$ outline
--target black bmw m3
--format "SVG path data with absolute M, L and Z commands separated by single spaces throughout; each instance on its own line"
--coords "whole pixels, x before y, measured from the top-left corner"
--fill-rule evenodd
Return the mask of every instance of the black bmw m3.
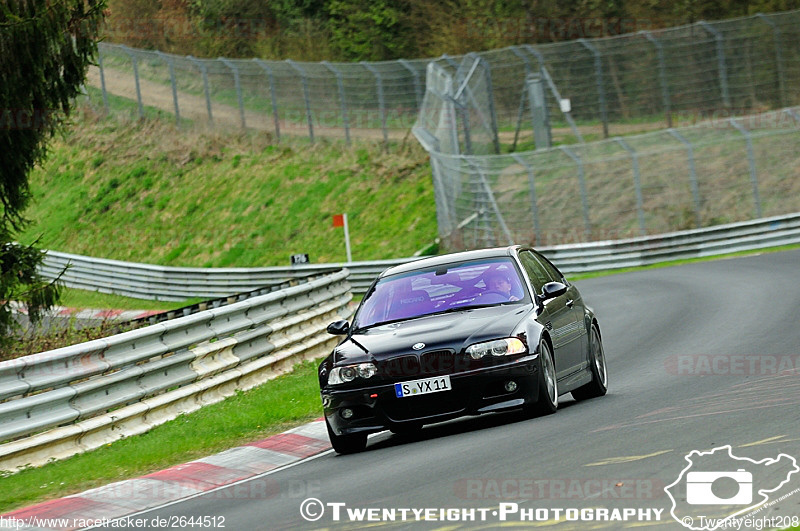
M 396 433 L 415 431 L 424 425 L 462 416 L 520 408 L 536 415 L 556 412 L 559 396 L 569 393 L 579 401 L 604 395 L 607 389 L 607 373 L 599 325 L 577 290 L 546 258 L 531 248 L 515 247 L 479 250 L 428 258 L 387 269 L 371 285 L 351 321 L 338 321 L 330 324 L 327 332 L 345 337 L 319 367 L 319 380 L 325 417 L 331 443 L 336 453 L 352 453 L 365 449 L 368 434 L 388 429 Z

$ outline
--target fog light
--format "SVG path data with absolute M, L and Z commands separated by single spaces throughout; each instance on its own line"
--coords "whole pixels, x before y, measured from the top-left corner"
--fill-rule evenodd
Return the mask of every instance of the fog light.
M 517 390 L 518 386 L 516 382 L 512 381 L 509 381 L 505 383 L 505 390 L 508 392 L 513 392 Z
M 349 419 L 353 417 L 354 413 L 352 409 L 346 408 L 341 410 L 341 414 L 342 418 L 347 419 Z

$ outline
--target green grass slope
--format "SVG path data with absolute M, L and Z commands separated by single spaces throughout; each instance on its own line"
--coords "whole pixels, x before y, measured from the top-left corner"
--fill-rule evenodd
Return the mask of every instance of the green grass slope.
M 220 267 L 252 267 L 288 264 L 291 253 L 309 253 L 313 263 L 345 261 L 343 229 L 332 227 L 332 215 L 347 212 L 354 261 L 408 256 L 429 244 L 436 237 L 436 216 L 429 158 L 413 137 L 388 146 L 360 142 L 350 147 L 339 141 L 321 139 L 314 144 L 301 140 L 283 140 L 278 144 L 266 133 L 205 132 L 180 128 L 161 120 L 132 120 L 123 116 L 101 117 L 85 108 L 76 114 L 74 126 L 61 138 L 54 139 L 48 160 L 31 174 L 32 205 L 26 213 L 33 222 L 19 240 L 27 242 L 39 237 L 42 248 L 108 258 L 175 266 Z

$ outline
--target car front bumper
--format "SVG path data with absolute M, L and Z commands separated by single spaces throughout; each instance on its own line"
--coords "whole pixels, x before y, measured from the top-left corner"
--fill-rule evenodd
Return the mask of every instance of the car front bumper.
M 372 386 L 366 385 L 356 389 L 338 389 L 328 386 L 321 391 L 325 417 L 331 428 L 339 435 L 363 432 L 367 433 L 432 423 L 462 416 L 518 408 L 535 402 L 538 396 L 538 354 L 527 355 L 507 363 L 449 375 L 452 390 L 417 396 L 397 398 L 394 385 L 408 380 L 384 381 Z M 505 384 L 510 381 L 516 382 L 515 391 L 506 391 Z M 349 419 L 342 415 L 346 409 L 353 413 Z

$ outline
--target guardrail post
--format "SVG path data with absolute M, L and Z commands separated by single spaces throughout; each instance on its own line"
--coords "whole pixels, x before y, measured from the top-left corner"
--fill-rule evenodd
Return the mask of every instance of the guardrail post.
M 381 119 L 384 142 L 388 145 L 388 136 L 386 112 L 385 106 L 382 77 L 379 72 L 369 63 L 363 61 L 359 63 L 376 77 L 376 85 L 379 104 L 379 110 Z
M 285 61 L 301 76 L 301 80 L 306 110 L 310 141 L 314 144 L 314 135 L 312 114 L 310 106 L 309 90 L 306 72 L 296 63 L 289 58 Z
M 724 106 L 729 108 L 731 106 L 728 83 L 726 61 L 724 49 L 724 38 L 721 33 L 705 21 L 700 21 L 697 23 L 715 38 L 719 72 L 721 93 Z
M 103 103 L 106 112 L 108 112 L 110 108 L 109 105 L 107 92 L 106 87 L 104 70 L 102 58 L 102 48 L 98 45 L 98 52 L 97 56 L 98 60 L 98 65 L 101 84 L 101 88 Z
M 591 238 L 591 225 L 589 215 L 588 199 L 585 184 L 585 179 L 584 166 L 581 158 L 566 146 L 559 146 L 560 151 L 561 150 L 575 162 L 578 170 L 579 185 L 581 197 L 586 240 L 589 241 Z
M 156 53 L 163 62 L 167 63 L 169 71 L 172 91 L 174 108 L 176 119 L 176 125 L 180 125 L 180 115 L 176 82 L 174 67 L 172 58 L 157 50 Z
M 270 93 L 276 137 L 277 141 L 280 141 L 280 133 L 279 118 L 275 86 L 274 78 L 272 70 L 264 61 L 257 58 L 252 60 L 266 72 L 270 86 Z
M 233 63 L 227 59 L 220 57 L 219 60 L 233 72 L 235 86 L 239 108 L 241 125 L 242 129 L 246 129 L 245 113 L 244 108 L 242 91 L 238 67 Z
M 398 63 L 409 71 L 412 75 L 414 80 L 415 94 L 415 99 L 418 112 L 421 107 L 422 100 L 423 96 L 422 91 L 422 85 L 420 82 L 420 78 L 419 74 L 410 64 L 407 60 L 403 59 L 398 59 Z
M 655 47 L 659 63 L 659 82 L 661 86 L 662 96 L 662 102 L 664 107 L 668 128 L 672 128 L 671 103 L 669 91 L 667 82 L 665 61 L 663 47 L 662 43 L 657 40 L 649 31 L 640 31 L 641 34 Z
M 519 155 L 515 153 L 511 155 L 520 165 L 526 168 L 528 175 L 531 203 L 531 210 L 533 221 L 535 241 L 537 245 L 541 243 L 541 233 L 538 214 L 537 199 L 535 187 L 535 175 L 532 166 Z
M 761 203 L 759 193 L 759 189 L 756 170 L 754 153 L 753 149 L 752 138 L 749 132 L 733 118 L 728 121 L 746 138 L 747 154 L 750 170 L 751 182 L 753 190 L 753 196 L 755 207 L 756 218 L 761 218 L 762 214 Z
M 203 79 L 204 93 L 206 101 L 206 106 L 210 125 L 213 127 L 214 123 L 213 118 L 211 101 L 207 69 L 204 63 L 190 55 L 186 58 L 197 66 L 201 73 Z
M 608 117 L 607 104 L 604 84 L 601 55 L 597 49 L 590 43 L 584 39 L 578 39 L 578 42 L 589 50 L 593 54 L 596 77 L 598 96 L 601 109 L 601 116 L 603 124 L 603 130 L 604 138 L 608 138 L 609 134 L 608 129 Z
M 346 103 L 346 98 L 342 76 L 341 72 L 332 65 L 326 61 L 322 61 L 321 63 L 336 76 L 340 102 L 340 104 L 347 145 L 351 143 L 348 111 Z
M 120 49 L 130 57 L 132 64 L 134 73 L 136 94 L 137 96 L 138 109 L 139 117 L 142 118 L 144 117 L 143 108 L 140 85 L 138 71 L 138 62 L 133 52 L 124 45 L 119 45 Z
M 634 179 L 635 192 L 636 196 L 638 218 L 640 233 L 642 235 L 646 235 L 646 230 L 643 206 L 643 199 L 640 178 L 640 172 L 637 152 L 626 142 L 620 136 L 613 139 L 630 154 L 631 157 Z
M 775 46 L 776 68 L 778 79 L 779 95 L 781 107 L 786 107 L 785 96 L 785 77 L 784 64 L 782 55 L 781 38 L 781 33 L 775 22 L 771 20 L 761 13 L 754 15 L 772 27 Z
M 695 160 L 692 144 L 676 130 L 671 128 L 666 130 L 674 137 L 686 146 L 689 169 L 690 181 L 690 185 L 692 193 L 694 205 L 696 227 L 699 228 L 702 226 L 700 209 L 701 205 L 697 175 L 696 173 Z

